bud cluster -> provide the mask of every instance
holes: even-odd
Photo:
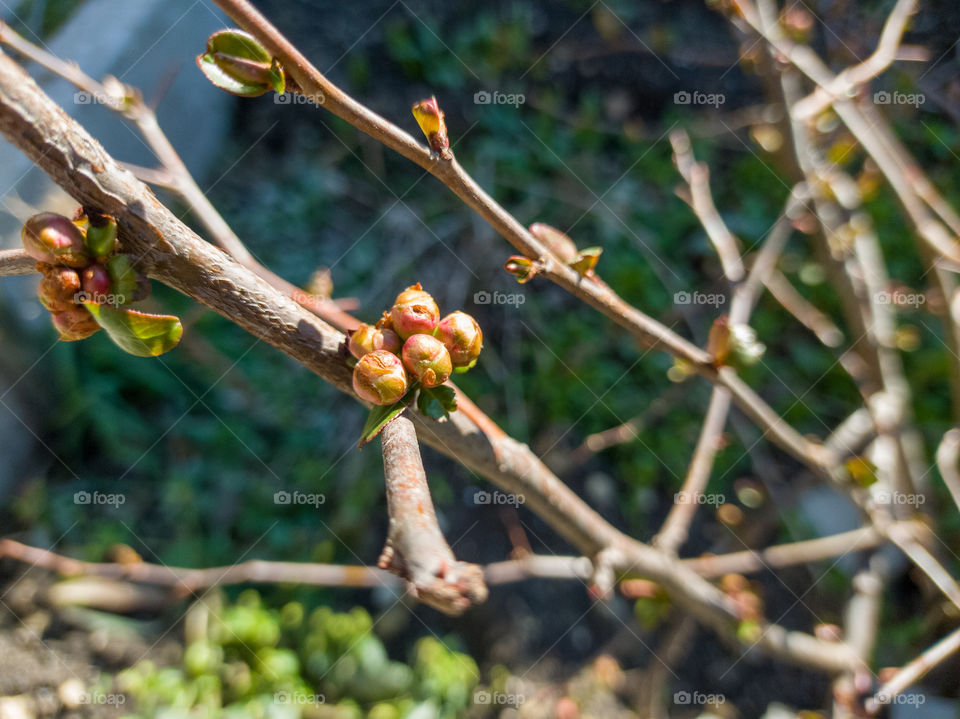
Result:
[[[451,374],[466,372],[474,366],[482,348],[482,331],[473,317],[459,310],[442,318],[435,300],[418,283],[400,293],[392,306],[375,325],[363,324],[349,335],[347,346],[351,354],[358,360],[353,372],[353,388],[361,398],[377,405],[391,405],[403,398],[415,381],[425,388],[433,388],[445,383]]]
[[[29,218],[22,228],[21,238],[25,251],[37,261],[37,268],[43,277],[38,286],[38,299],[50,313],[61,340],[70,341],[84,339],[99,330],[100,326],[83,305],[90,304],[120,305],[146,297],[150,288],[148,281],[134,270],[129,256],[117,253],[117,223],[112,217],[104,215],[86,215],[78,211],[75,220],[53,213],[40,213]]]

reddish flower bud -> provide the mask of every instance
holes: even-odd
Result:
[[[363,324],[350,334],[348,346],[352,355],[358,359],[371,352],[378,350],[385,350],[399,355],[402,345],[400,338],[392,329],[380,329],[367,324]]]
[[[441,320],[434,333],[435,337],[441,341],[448,351],[454,368],[469,367],[475,362],[481,351],[483,338],[481,329],[473,317],[461,311],[457,311],[448,315]]]
[[[81,287],[81,280],[76,270],[67,267],[44,265],[42,269],[43,276],[38,287],[38,297],[42,305],[51,312],[60,312],[70,309],[75,306],[75,298]]]
[[[21,237],[25,251],[40,262],[56,265],[65,265],[76,268],[83,267],[91,261],[84,248],[84,234],[76,225],[67,218],[53,213],[40,213],[29,218],[22,228]]]
[[[376,405],[390,405],[400,400],[407,393],[407,376],[402,362],[396,355],[385,350],[376,350],[365,355],[359,359],[353,373],[353,388],[359,397]]]
[[[440,319],[438,306],[430,294],[422,290],[421,284],[417,283],[399,294],[396,299],[390,313],[392,328],[401,338],[405,339],[415,334],[431,334],[436,327]]]
[[[435,387],[440,385],[448,379],[453,369],[451,358],[447,349],[441,341],[431,335],[415,334],[408,338],[404,344],[402,351],[403,364],[414,377],[421,382],[424,387]]]
[[[529,226],[529,232],[545,246],[565,264],[575,260],[578,253],[577,247],[571,238],[565,233],[545,223],[536,222]]]
[[[443,111],[439,107],[437,100],[433,96],[427,99],[422,100],[412,106],[412,112],[418,124],[427,138],[431,150],[439,154],[445,159],[452,159],[452,154],[449,148],[449,144]]]
[[[85,308],[81,306],[74,306],[64,311],[51,313],[53,323],[59,334],[62,341],[75,341],[85,339],[98,331],[101,327]]]
[[[107,304],[111,302],[107,299],[111,292],[111,281],[108,273],[105,267],[99,264],[92,264],[81,272],[81,281],[83,293],[82,300],[85,302],[89,302],[97,304]]]

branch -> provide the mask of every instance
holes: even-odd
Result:
[[[11,276],[31,274],[36,272],[36,260],[20,249],[10,249],[6,250],[0,250],[0,276]]]
[[[824,111],[837,99],[852,97],[857,87],[877,76],[887,69],[897,57],[899,46],[909,18],[916,10],[916,0],[899,0],[886,20],[876,49],[866,60],[839,73],[828,86],[818,85],[812,93],[794,104],[790,112],[799,120],[806,120]]]
[[[438,525],[420,453],[415,427],[409,419],[401,415],[386,424],[381,433],[381,439],[389,518],[389,531],[385,547],[377,565],[409,581],[411,594],[447,614],[460,614],[472,605],[484,602],[488,594],[480,566],[456,560]]]
[[[136,256],[141,270],[198,301],[285,353],[352,397],[351,372],[339,350],[345,337],[216,248],[201,240],[156,199],[149,189],[121,167],[83,129],[50,100],[18,65],[0,52],[0,132],[80,203],[117,217],[122,247]],[[661,553],[618,532],[565,485],[527,448],[509,437],[487,437],[471,419],[457,411],[443,424],[414,413],[412,419],[422,440],[506,490],[525,495],[527,508],[537,513],[584,555],[592,557],[602,550],[615,549],[619,557],[618,570],[640,572],[664,586],[677,601],[700,620],[725,636],[734,637],[739,620],[736,607],[719,589]],[[836,674],[861,663],[843,643],[831,643],[772,624],[761,624],[758,650],[795,663]],[[760,409],[769,427],[784,422],[760,401]],[[752,391],[742,385],[734,394],[748,397]],[[740,378],[725,376],[724,382],[734,387]],[[811,444],[796,434],[805,449]]]
[[[895,697],[917,681],[935,666],[960,649],[960,630],[959,628],[935,644],[902,668],[893,678],[883,684],[873,697],[867,701],[866,706],[867,711],[872,714],[876,713],[885,705],[890,704]]]
[[[953,428],[945,434],[936,452],[936,462],[942,478],[950,493],[956,506],[960,509],[960,468],[958,468],[958,458],[960,458],[960,428]]]

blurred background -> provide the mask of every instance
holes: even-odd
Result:
[[[666,354],[645,351],[615,325],[545,280],[519,285],[501,269],[512,248],[432,177],[323,110],[275,97],[236,100],[209,86],[192,60],[224,19],[209,0],[8,0],[1,12],[14,29],[99,78],[108,73],[139,87],[215,206],[262,263],[299,286],[332,282],[334,297],[356,298],[358,318],[373,322],[402,288],[420,281],[446,312],[461,308],[478,318],[486,337],[479,366],[457,382],[506,431],[532,449],[610,522],[648,541],[673,503],[695,444],[711,388],[697,379],[679,383]],[[235,716],[402,717],[636,717],[664,710],[671,716],[780,717],[830,706],[828,679],[755,656],[742,657],[656,598],[594,602],[581,581],[535,580],[493,589],[487,603],[454,620],[391,592],[264,585],[175,598],[147,593],[116,614],[44,571],[5,560],[0,571],[0,710],[71,716]],[[730,229],[752,248],[772,226],[790,190],[776,115],[726,19],[698,0],[491,2],[257,0],[259,8],[337,85],[418,137],[410,105],[436,94],[459,162],[522,223],[545,222],[569,232],[579,246],[602,246],[598,273],[628,301],[702,346],[729,288],[699,223],[679,197],[668,133],[684,127],[710,169],[714,199]],[[218,566],[249,559],[374,564],[388,529],[379,448],[355,449],[366,412],[287,357],[171,290],[156,285],[149,304],[180,315],[186,330],[177,350],[150,361],[124,355],[101,334],[80,343],[59,343],[34,293],[36,278],[9,278],[0,283],[0,445],[0,520],[4,536],[90,561],[142,560],[184,567]],[[683,555],[730,551],[851,529],[858,519],[843,500],[819,487],[735,410],[708,489],[722,501],[702,507]],[[905,41],[926,48],[929,62],[897,64],[873,88],[924,95],[924,103],[881,108],[946,198],[960,205],[959,10],[949,1],[925,1]],[[828,350],[766,296],[752,322],[768,350],[745,379],[800,431],[824,436],[861,403],[856,388]],[[568,554],[571,548],[524,507],[477,498],[492,486],[427,448],[423,452],[442,527],[459,558],[484,564],[527,553]],[[860,556],[755,576],[768,616],[793,629],[839,621]],[[914,412],[930,451],[950,424],[947,357],[930,302],[899,314],[898,341],[915,394]],[[894,198],[846,133],[829,123],[823,127],[844,167],[861,182],[896,286],[925,293],[924,269]],[[838,69],[870,54],[892,2],[821,1],[791,4],[812,43]],[[887,593],[877,664],[901,664],[958,621],[907,572]],[[4,246],[17,246],[19,225],[34,211],[73,209],[6,144],[0,156]],[[155,165],[133,129],[33,65],[29,71],[120,160]],[[831,317],[839,317],[837,300],[802,233],[795,233],[780,267],[802,294]],[[956,663],[925,680],[925,716],[957,716]],[[947,546],[958,546],[960,522],[939,482],[933,481],[930,507]],[[323,494],[322,505],[277,504],[278,491]],[[122,503],[92,505],[76,498],[81,491],[122,495]],[[722,295],[714,305],[684,303],[683,292]],[[158,194],[203,235],[188,209],[158,188]],[[283,691],[318,695],[317,702],[278,702]],[[595,435],[629,422],[626,442]],[[696,691],[716,701],[689,701]]]

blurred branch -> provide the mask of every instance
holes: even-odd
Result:
[[[893,678],[883,684],[877,692],[865,703],[868,713],[875,714],[893,701],[895,697],[917,681],[926,673],[960,649],[960,629],[957,629],[932,646],[905,666],[901,668]]]
[[[458,561],[444,538],[438,524],[421,458],[415,427],[407,417],[400,415],[386,424],[381,433],[381,439],[389,519],[388,538],[377,565],[407,580],[414,596],[447,614],[460,614],[472,605],[484,602],[488,594],[481,568],[474,564]]]
[[[885,23],[876,49],[866,60],[841,72],[827,85],[818,85],[812,93],[794,104],[790,112],[799,120],[805,120],[827,109],[835,100],[852,97],[859,86],[885,71],[897,58],[900,43],[910,17],[916,11],[916,0],[898,0]]]
[[[958,467],[958,459],[960,459],[960,428],[953,428],[946,433],[938,447],[936,454],[937,466],[956,506],[960,509],[960,467]]]

